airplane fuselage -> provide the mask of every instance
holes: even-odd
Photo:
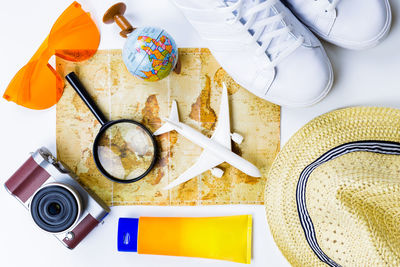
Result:
[[[226,162],[240,170],[250,176],[256,177],[260,177],[260,173],[257,167],[248,161],[233,152],[228,148],[219,143],[204,135],[200,132],[183,123],[179,122],[173,122],[175,130],[180,134],[192,142],[198,145],[204,149],[211,153],[216,157]]]

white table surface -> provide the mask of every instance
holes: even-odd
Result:
[[[144,206],[112,207],[111,212],[103,224],[98,227],[73,251],[66,249],[53,237],[37,229],[26,210],[0,187],[0,266],[120,266],[175,266],[244,266],[239,264],[214,260],[178,257],[139,255],[132,253],[119,253],[116,249],[117,221],[119,217],[158,216],[216,216],[240,214],[250,214],[254,215],[253,254],[251,266],[288,266],[287,262],[274,243],[267,224],[263,206],[245,206],[162,207]],[[400,14],[400,2],[391,0],[394,17],[392,30],[387,40],[375,49],[359,52],[350,51],[327,45],[326,48],[334,67],[336,81],[331,92],[323,101],[312,107],[294,109],[282,108],[282,145],[300,128],[314,117],[335,109],[357,105],[400,107],[400,29],[397,15]],[[2,1],[0,8],[0,90],[1,95],[14,75],[30,58],[44,39],[57,17],[72,2],[64,0],[14,0],[16,1]],[[41,146],[46,146],[55,154],[55,107],[45,111],[33,111],[22,108],[1,98],[0,105],[1,130],[0,135],[0,184],[3,184],[28,157],[28,152],[34,151]],[[163,27],[174,37],[180,47],[198,47],[204,45],[198,36],[175,7],[167,0],[127,0],[128,8],[128,16],[135,26],[154,25]],[[99,19],[108,6],[116,2],[110,0],[94,1],[86,0],[81,2],[86,10],[93,12],[102,33],[101,49],[114,48],[121,48],[124,40],[118,36],[119,30],[116,25],[102,25]]]

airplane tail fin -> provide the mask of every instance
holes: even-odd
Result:
[[[160,135],[170,131],[175,130],[176,126],[176,123],[180,122],[179,121],[179,117],[177,105],[176,101],[175,100],[172,102],[172,106],[170,115],[168,119],[163,119],[166,121],[164,125],[161,126],[158,130],[154,132],[154,135]]]

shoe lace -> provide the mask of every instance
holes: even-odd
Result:
[[[281,23],[285,15],[282,13],[271,12],[271,7],[279,0],[255,0],[256,4],[250,7],[246,7],[244,4],[244,0],[240,0],[220,8],[225,12],[229,12],[235,15],[233,19],[229,19],[228,22],[233,24],[239,21],[244,25],[244,29],[248,31],[252,36],[248,43],[256,42],[259,46],[256,52],[259,55],[266,53],[270,58],[270,64],[266,67],[275,67],[281,61],[295,51],[298,47],[302,45],[304,41],[304,37],[294,38],[291,35],[292,27],[285,23]],[[257,18],[260,13],[267,11],[267,16],[260,19]]]

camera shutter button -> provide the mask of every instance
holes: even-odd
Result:
[[[66,234],[66,238],[65,236],[66,240],[68,240],[69,241],[74,239],[75,235],[73,232],[69,232]]]

